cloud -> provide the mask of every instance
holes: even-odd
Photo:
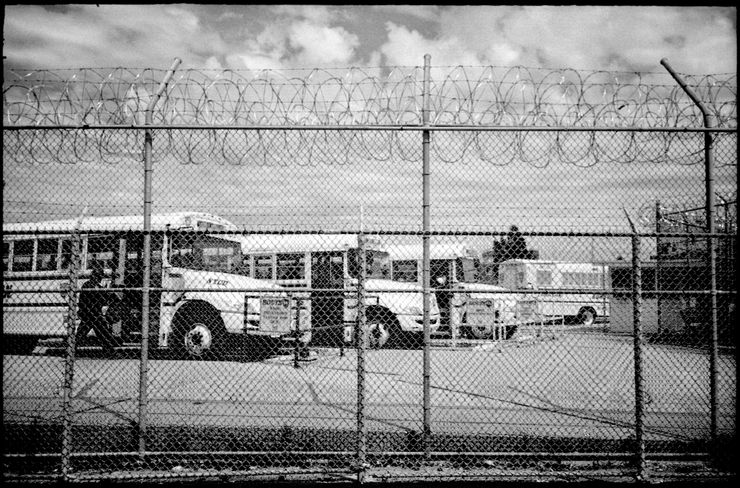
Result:
[[[209,57],[223,53],[224,45],[218,33],[204,29],[197,16],[186,9],[178,6],[109,5],[99,8],[93,5],[70,6],[62,11],[35,6],[6,6],[5,27],[5,55],[11,64],[49,68],[126,66],[131,67],[169,67],[174,57],[182,57],[191,66],[203,66]]]
[[[291,46],[299,50],[297,54],[301,60],[309,65],[325,65],[350,63],[354,56],[354,50],[359,44],[357,36],[349,33],[341,27],[330,27],[305,21],[291,25],[289,40]]]
[[[733,8],[638,7],[510,6],[461,6],[434,10],[424,15],[429,20],[432,13],[437,16],[437,30],[432,34],[424,34],[396,21],[387,23],[387,40],[381,48],[387,64],[420,65],[425,52],[431,54],[433,66],[475,65],[515,66],[554,68],[571,68],[583,70],[660,71],[659,60],[665,57],[673,59],[682,72],[702,74],[736,72],[737,40]]]
[[[437,66],[464,65],[481,65],[481,60],[477,53],[463,44],[460,39],[454,36],[445,37],[438,39],[426,39],[418,32],[396,24],[392,22],[387,23],[388,40],[380,49],[385,58],[386,64],[392,66],[416,66],[421,65],[425,54],[431,54],[433,64]]]
[[[244,53],[228,55],[226,58],[227,65],[234,68],[247,69],[254,71],[267,70],[278,70],[287,68],[280,60],[272,56],[263,54],[254,54],[247,52]]]
[[[415,18],[426,21],[438,21],[441,7],[437,6],[423,5],[379,5],[372,7],[376,10],[386,16],[395,18],[402,16]]]
[[[670,57],[681,63],[681,71],[689,73],[707,73],[734,72],[736,68],[736,30],[732,19],[735,15],[735,8],[640,7],[541,6],[512,7],[466,6],[441,10],[438,36],[429,42],[438,42],[443,39],[456,38],[464,51],[475,53],[487,63],[498,65],[518,64],[532,67],[623,70],[630,71],[660,70],[659,62],[662,57]]]
[[[667,56],[679,72],[701,74],[736,72],[737,64],[736,8],[720,7],[485,6],[383,5],[374,6],[270,5],[214,5],[164,4],[156,5],[86,5],[58,6],[12,5],[5,8],[4,27],[6,66],[60,68],[128,66],[168,68],[175,56],[183,58],[183,68],[215,67],[260,69],[363,66],[379,61],[387,65],[421,66],[424,54],[431,53],[434,66],[476,65],[521,66],[589,70],[662,71],[658,61]]]
[[[297,7],[284,5],[274,7],[272,13],[276,16],[273,21],[263,23],[261,29],[253,29],[245,34],[243,41],[235,46],[234,53],[227,57],[227,62],[232,68],[267,69],[275,69],[297,67],[304,68],[346,66],[354,63],[360,42],[358,36],[350,32],[342,26],[333,24],[340,16],[327,7],[315,6],[303,6]]]

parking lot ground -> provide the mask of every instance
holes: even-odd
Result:
[[[479,342],[451,347],[439,343],[431,349],[431,426],[435,451],[524,451],[630,452],[634,435],[634,374],[631,338],[572,332],[558,338],[533,341]],[[311,361],[300,362],[297,369],[290,354],[259,361],[185,361],[152,359],[148,366],[146,396],[148,449],[165,451],[274,450],[296,449],[329,450],[354,450],[357,424],[357,351],[326,348],[313,350]],[[656,452],[702,452],[709,437],[708,366],[707,352],[649,344],[644,349],[645,397],[645,436],[649,450]],[[71,405],[76,451],[124,451],[133,450],[140,409],[139,358],[103,358],[91,351],[81,351],[76,361]],[[364,416],[370,450],[393,451],[418,450],[423,424],[423,350],[385,349],[365,351]],[[64,367],[63,356],[5,356],[3,364],[4,444],[17,453],[33,444],[45,452],[57,452],[61,422]],[[735,433],[735,358],[731,355],[720,356],[719,427],[722,433]]]

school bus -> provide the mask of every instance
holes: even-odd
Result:
[[[517,304],[523,297],[500,286],[481,282],[479,278],[479,256],[476,250],[462,243],[430,244],[430,286],[434,291],[441,317],[440,334],[481,339],[510,339],[516,331],[519,323]],[[421,244],[399,244],[387,247],[390,256],[392,280],[422,285],[423,248]]]
[[[236,230],[232,223],[218,216],[200,212],[180,212],[151,215],[150,344],[172,351],[185,358],[217,358],[237,335],[289,341],[297,337],[304,343],[310,341],[310,330],[296,330],[292,312],[286,312],[292,320],[261,321],[261,310],[264,303],[278,310],[288,296],[281,287],[270,281],[251,278],[239,273],[242,258],[240,240],[232,235],[207,232]],[[115,299],[105,312],[115,309],[123,315],[113,325],[113,334],[125,341],[138,342],[141,337],[141,297],[144,237],[142,216],[107,216],[40,222],[3,224],[3,337],[30,347],[40,338],[65,337],[67,333],[65,318],[69,308],[66,298],[74,240],[78,243],[81,260],[78,272],[78,287],[87,279],[94,265],[104,267],[106,275],[103,286],[110,289],[106,295],[119,298],[128,291],[126,305]],[[122,287],[129,287],[123,292],[115,291]]]
[[[285,235],[252,234],[243,236],[242,249],[245,258],[244,267],[248,275],[256,279],[270,280],[302,298],[302,306],[305,312],[301,321],[310,323],[315,345],[336,345],[353,342],[358,306],[359,250],[357,234],[307,234]],[[387,252],[379,240],[366,238],[365,248],[366,256],[365,306],[368,343],[371,348],[417,344],[423,331],[423,289],[416,284],[395,282],[391,280]],[[439,312],[435,298],[430,296],[430,330],[435,331],[439,326]]]
[[[525,291],[537,296],[539,313],[546,317],[564,317],[566,322],[589,326],[598,321],[608,320],[610,314],[609,297],[608,292],[610,288],[609,268],[605,265],[586,262],[567,262],[563,261],[514,259],[502,262],[499,266],[498,282],[500,286],[512,290]]]

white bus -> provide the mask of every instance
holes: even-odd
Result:
[[[543,260],[531,260],[515,259],[505,261],[499,264],[498,275],[498,284],[506,289],[527,291],[537,296],[540,314],[546,317],[563,317],[567,322],[590,326],[598,320],[608,320],[610,313],[608,290],[610,286],[608,266],[600,264]]]
[[[440,334],[450,335],[454,338],[461,336],[483,339],[509,339],[516,331],[518,322],[517,311],[517,303],[522,297],[496,285],[478,282],[478,265],[479,257],[477,251],[460,243],[438,244],[430,244],[430,285],[434,290],[441,317]],[[423,284],[422,278],[423,264],[423,244],[400,244],[386,247],[390,255],[392,277],[394,281]]]
[[[258,280],[239,274],[242,259],[239,238],[230,235],[180,231],[234,230],[234,224],[217,216],[195,211],[155,215],[151,219],[151,288],[162,288],[150,293],[150,344],[176,352],[180,357],[197,358],[217,357],[235,335],[261,336],[265,338],[285,339],[297,336],[293,323],[272,321],[268,324],[261,320],[260,313],[262,301],[288,297],[280,287],[268,281]],[[32,345],[39,338],[66,336],[65,318],[68,309],[65,290],[69,283],[68,268],[72,258],[73,234],[79,236],[81,260],[77,287],[88,279],[94,262],[100,263],[106,271],[105,287],[142,287],[141,277],[144,238],[142,232],[129,232],[143,229],[143,216],[113,216],[3,225],[3,336]],[[113,334],[141,338],[141,291],[125,294],[125,318]],[[300,336],[303,343],[311,338],[305,330]],[[127,293],[111,291],[107,296]]]
[[[303,300],[306,313],[304,320],[311,323],[314,340],[316,345],[335,345],[352,342],[357,315],[357,292],[359,271],[358,234],[323,234],[269,235],[244,235],[242,251],[246,258],[245,267],[253,278],[272,281],[284,287],[298,291]],[[423,289],[415,284],[396,283],[390,280],[388,254],[377,240],[366,239],[366,322],[369,347],[380,348],[386,345],[403,345],[407,339],[418,341],[423,332]],[[430,311],[430,327],[433,332],[439,325],[439,311],[432,295]]]

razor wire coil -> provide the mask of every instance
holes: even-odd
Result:
[[[420,160],[413,141],[403,133],[372,128],[421,125],[422,88],[420,69],[395,67],[388,71],[354,68],[345,70],[267,71],[262,72],[179,70],[154,110],[156,156],[198,165],[206,161],[232,165],[353,164],[358,161]],[[541,168],[556,161],[579,166],[639,161],[697,164],[701,159],[702,132],[623,132],[624,129],[686,129],[702,127],[700,111],[665,74],[513,68],[460,66],[433,69],[430,100],[432,126],[511,127],[511,132],[463,131],[445,135],[444,141],[432,140],[433,156],[446,163],[486,162],[497,166],[520,162]],[[3,97],[5,127],[34,125],[40,127],[74,125],[81,129],[8,131],[4,143],[4,155],[20,162],[38,163],[117,162],[142,159],[143,131],[130,126],[144,124],[145,113],[164,70],[102,69],[15,71],[5,78]],[[688,76],[689,82],[715,118],[717,129],[734,129],[737,125],[735,74]],[[716,133],[717,164],[735,164],[735,134]],[[283,128],[320,125],[357,127],[358,131],[289,131]],[[555,132],[557,128],[614,128],[615,132]],[[190,125],[202,129],[167,129],[167,125]],[[553,128],[553,132],[527,132],[525,128]],[[207,129],[243,125],[251,129]],[[99,130],[96,125],[121,126]]]

